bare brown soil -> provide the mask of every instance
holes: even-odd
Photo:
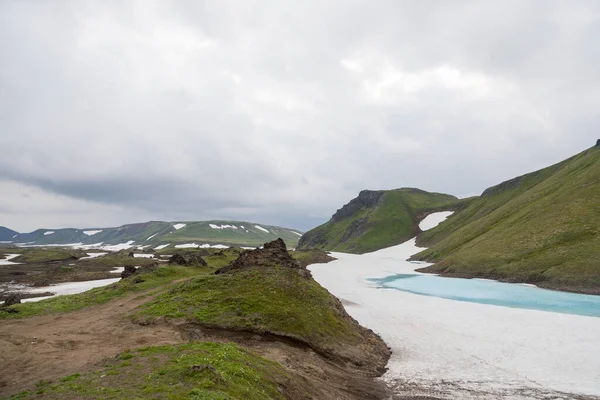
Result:
[[[206,328],[183,321],[172,321],[160,320],[149,325],[138,324],[124,316],[152,297],[139,296],[117,299],[105,304],[70,313],[35,317],[19,320],[8,320],[0,322],[0,395],[10,395],[33,387],[41,380],[54,381],[64,376],[101,368],[105,361],[128,349],[186,342],[190,340],[205,341],[232,341],[264,357],[280,363],[293,376],[286,388],[286,395],[291,399],[315,399],[364,400],[390,399],[390,393],[383,384],[375,381],[373,374],[352,366],[336,363],[316,353],[306,345],[273,335],[263,335]]]
[[[103,305],[96,306],[70,313],[35,317],[19,320],[5,320],[0,323],[0,370],[4,372],[0,376],[0,393],[6,395],[30,388],[41,380],[54,380],[60,377],[84,371],[107,357],[112,357],[126,349],[146,346],[179,343],[183,341],[181,333],[171,327],[147,326],[136,325],[121,317],[150,298],[134,298],[118,299]]]

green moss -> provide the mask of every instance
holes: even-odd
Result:
[[[600,289],[600,210],[597,203],[600,198],[600,149],[592,148],[558,164],[511,180],[489,189],[436,228],[423,234],[419,239],[419,243],[430,248],[418,254],[415,258],[434,261],[438,264],[427,270],[462,276],[474,276],[540,284],[549,287],[592,292]]]
[[[286,382],[290,378],[279,364],[266,360],[233,344],[204,342],[171,346],[149,347],[126,353],[130,355],[127,368],[122,368],[121,356],[105,366],[102,370],[79,375],[73,375],[62,379],[56,384],[45,382],[37,388],[37,392],[24,392],[14,396],[10,399],[145,399],[231,399],[248,400],[281,399],[285,398],[279,389],[281,384]]]
[[[327,351],[334,345],[350,345],[359,341],[361,337],[357,326],[348,319],[336,299],[332,296],[314,280],[303,277],[295,269],[275,267],[266,269],[252,269],[231,273],[197,277],[179,285],[159,296],[153,301],[143,306],[138,316],[145,317],[161,317],[184,318],[206,325],[236,330],[243,330],[261,333],[269,332],[298,339],[309,344],[318,350]]]
[[[65,248],[57,248],[54,247],[50,248],[26,248],[19,252],[22,254],[12,260],[13,262],[26,263],[39,263],[57,261],[80,258],[88,255],[84,251]]]
[[[142,283],[134,283],[134,277],[119,281],[107,286],[92,289],[86,292],[78,294],[61,296],[35,302],[22,303],[11,307],[19,311],[16,313],[9,313],[0,311],[0,319],[15,319],[38,315],[75,311],[92,305],[103,304],[117,297],[128,295],[164,285],[178,279],[184,278],[212,271],[212,267],[203,269],[195,268],[172,266],[161,266],[151,273],[142,275],[144,280]]]

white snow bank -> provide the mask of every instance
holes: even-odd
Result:
[[[407,258],[420,250],[413,239],[403,244],[363,255],[331,253],[338,259],[327,264],[316,264],[309,266],[314,278],[336,296],[347,301],[346,310],[363,325],[376,331],[394,351],[383,379],[400,395],[429,395],[445,399],[473,399],[477,398],[514,399],[571,398],[553,391],[600,395],[600,318],[513,308],[457,301],[428,296],[423,296],[397,290],[377,288],[365,278],[389,276],[398,273],[417,273],[413,270],[430,264],[406,262]]]
[[[90,259],[100,257],[109,253],[105,252],[96,252],[94,253],[86,253],[89,255],[85,257],[80,258],[83,259]]]
[[[135,253],[134,256],[134,258],[153,258],[154,256],[154,254],[147,254]]]
[[[14,258],[19,256],[21,254],[6,254],[4,259],[0,259],[0,265],[16,265],[20,263],[11,262],[10,260]]]
[[[237,226],[233,225],[221,225],[209,224],[210,227],[214,229],[218,229],[220,230],[228,228],[234,229],[238,229]]]
[[[89,230],[87,231],[83,231],[84,234],[90,236],[97,234],[102,232],[104,230]]]
[[[187,244],[183,244],[175,245],[175,248],[194,248],[199,246],[198,244],[194,243],[185,243]]]
[[[44,234],[44,236],[53,234],[56,232],[52,231],[47,231],[45,232],[44,232],[43,236]]]
[[[153,249],[157,250],[160,250],[165,248],[169,246],[171,244],[165,244],[157,246]]]
[[[288,232],[290,232],[299,236],[302,236],[302,234],[291,230]]]
[[[433,228],[453,214],[452,210],[445,212],[439,212],[430,214],[423,219],[419,224],[419,228],[423,231],[425,231]]]
[[[131,240],[127,242],[114,245],[110,245],[102,246],[103,251],[104,250],[113,251],[118,251],[128,249],[132,247],[134,242],[135,241]]]
[[[195,243],[188,243],[184,244],[176,245],[175,248],[193,248],[197,247],[204,248],[210,248],[225,249],[229,247],[229,246],[224,245],[220,244],[215,245],[203,244],[200,245]]]
[[[184,223],[176,223],[178,224],[174,224],[173,227],[177,230],[178,230],[186,226],[186,224]]]
[[[145,240],[149,240],[156,236],[158,233],[156,233],[152,235]]]
[[[56,293],[56,296],[81,293],[96,287],[105,286],[120,280],[120,278],[110,278],[112,279],[107,279],[88,281],[63,283],[49,286],[32,288],[21,289],[22,292],[35,293],[40,293],[49,292]],[[23,299],[22,302],[36,302],[50,297],[39,297],[37,298]]]
[[[124,267],[115,267],[115,269],[109,272],[112,273],[119,273],[119,274],[124,271]]]
[[[271,233],[268,230],[258,225],[254,225],[254,227],[267,233]]]

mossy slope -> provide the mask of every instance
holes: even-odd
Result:
[[[279,364],[266,360],[233,344],[205,342],[170,346],[150,347],[124,353],[108,363],[99,371],[65,377],[56,383],[40,382],[36,389],[12,396],[10,400],[25,399],[114,399],[231,400],[235,399],[244,400],[285,399],[285,385],[289,379],[288,375]]]
[[[433,193],[411,188],[403,188],[386,191],[362,191],[358,196],[335,213],[328,222],[311,230],[303,235],[299,243],[299,249],[313,248],[326,250],[361,254],[402,243],[419,233],[418,222],[427,214],[434,211],[451,210],[458,200],[455,196],[437,193]]]
[[[301,270],[283,267],[260,267],[213,275],[200,276],[182,283],[143,306],[137,317],[148,318],[159,317],[182,318],[204,326],[263,334],[267,333],[285,337],[304,343],[324,355],[337,359],[363,365],[374,371],[383,369],[389,355],[387,348],[378,336],[361,326],[346,313],[340,301],[310,277],[306,277]]]
[[[415,259],[431,261],[437,263],[425,271],[457,276],[493,278],[508,281],[532,283],[552,288],[596,293],[600,292],[600,148],[594,147],[555,165],[508,181],[486,190],[481,197],[473,200],[436,228],[422,234],[419,238],[419,244],[430,248],[414,256]]]

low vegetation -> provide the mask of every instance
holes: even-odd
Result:
[[[437,193],[431,193],[417,189],[406,188],[386,191],[364,191],[356,198],[335,213],[328,222],[304,234],[299,243],[298,249],[318,249],[362,254],[401,243],[419,234],[418,222],[426,215],[431,212],[454,209],[458,199],[454,196]]]
[[[337,259],[333,257],[326,252],[322,250],[314,249],[307,249],[309,250],[304,250],[290,251],[291,256],[299,262],[301,266],[305,267],[312,264],[323,263],[328,263]]]
[[[116,297],[130,295],[157,288],[163,290],[174,281],[214,272],[214,270],[227,264],[238,255],[231,251],[225,251],[222,256],[209,256],[204,258],[208,263],[207,267],[198,266],[186,267],[171,265],[160,265],[153,272],[143,274],[139,280],[134,276],[124,279],[107,286],[93,289],[83,293],[66,296],[59,296],[37,302],[32,302],[15,305],[10,308],[17,312],[0,311],[0,319],[9,319],[22,318],[31,316],[74,311],[93,305],[105,303]],[[94,262],[100,262],[102,259],[93,259]],[[137,263],[145,259],[135,259]]]
[[[49,248],[27,248],[17,249],[16,253],[20,253],[20,255],[12,260],[13,262],[24,263],[39,263],[70,260],[75,260],[88,255],[84,251],[68,248],[59,248],[55,247]]]
[[[267,360],[245,350],[234,344],[204,342],[171,346],[149,347],[123,353],[109,362],[99,371],[73,375],[65,377],[56,382],[41,381],[34,390],[23,392],[13,396],[9,399],[118,399],[227,400],[234,399],[249,400],[285,399],[285,390],[281,385],[289,379],[287,374],[279,364]]]
[[[437,263],[424,271],[439,273],[452,276],[489,278],[512,282],[526,282],[550,288],[600,294],[600,214],[598,204],[600,197],[600,148],[594,147],[558,164],[508,181],[486,190],[480,197],[470,201],[446,221],[419,237],[419,244],[430,248],[414,256],[415,259],[431,261]]]
[[[296,339],[326,354],[343,354],[352,352],[345,350],[364,341],[365,331],[346,314],[340,302],[311,278],[307,278],[293,268],[273,267],[266,272],[262,269],[251,269],[216,275],[199,276],[179,284],[143,306],[137,317],[151,319],[155,317],[181,318],[207,326],[233,330],[256,332],[260,334],[269,333]]]

